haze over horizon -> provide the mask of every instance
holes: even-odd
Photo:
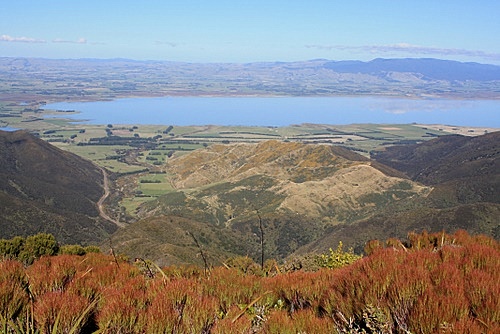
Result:
[[[500,2],[491,0],[480,1],[480,4],[463,0],[438,2],[429,0],[396,2],[387,0],[368,2],[358,0],[346,2],[322,1],[256,1],[245,3],[222,0],[206,2],[191,0],[181,2],[165,1],[100,1],[70,2],[57,0],[41,1],[6,1],[0,14],[0,57],[76,58],[124,58],[140,60],[162,60],[196,62],[298,61],[321,58],[339,60],[371,60],[375,58],[435,58],[500,65],[500,21],[497,16],[500,11]]]

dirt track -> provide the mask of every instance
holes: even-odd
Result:
[[[110,193],[109,188],[109,183],[108,176],[104,168],[97,166],[101,171],[103,175],[103,183],[104,193],[97,203],[98,208],[100,216],[104,219],[109,221],[121,228],[123,228],[127,225],[112,218],[105,212],[104,207],[104,201],[106,200]]]

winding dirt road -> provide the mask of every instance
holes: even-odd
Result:
[[[110,195],[109,186],[109,182],[107,173],[104,168],[101,167],[96,165],[101,171],[103,175],[103,181],[104,193],[97,203],[98,208],[100,216],[104,219],[109,221],[121,228],[123,228],[127,225],[112,218],[105,212],[104,207],[104,202],[108,197]]]

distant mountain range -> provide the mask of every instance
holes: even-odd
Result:
[[[475,63],[466,63],[448,60],[411,58],[405,59],[376,59],[368,62],[356,61],[335,61],[323,59],[293,62],[227,63],[192,63],[161,61],[139,61],[123,59],[51,59],[2,57],[0,61],[0,82],[9,82],[9,85],[0,85],[0,100],[27,101],[95,100],[125,97],[182,95],[195,96],[204,95],[215,96],[253,96],[257,95],[274,96],[319,96],[364,95],[410,97],[481,98],[500,98],[500,66]]]
[[[393,72],[412,73],[420,75],[422,79],[429,80],[464,81],[489,81],[500,80],[500,66],[475,63],[470,62],[466,63],[454,61],[428,58],[418,59],[410,58],[404,59],[376,59],[368,62],[354,61],[346,61],[328,62],[324,64],[325,67],[339,73],[358,73],[376,75],[382,75]]]

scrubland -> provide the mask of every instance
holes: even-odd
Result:
[[[15,259],[5,259],[0,262],[0,327],[6,333],[302,333],[497,333],[500,329],[500,244],[487,236],[471,236],[462,230],[452,235],[441,233],[410,234],[406,240],[373,241],[367,244],[364,258],[343,263],[345,253],[334,251],[322,257],[326,265],[316,271],[294,268],[269,261],[262,267],[244,258],[228,260],[224,266],[203,269],[191,266],[160,268],[145,260],[128,261],[118,256],[90,253],[82,256],[62,255],[40,258],[27,267]]]

